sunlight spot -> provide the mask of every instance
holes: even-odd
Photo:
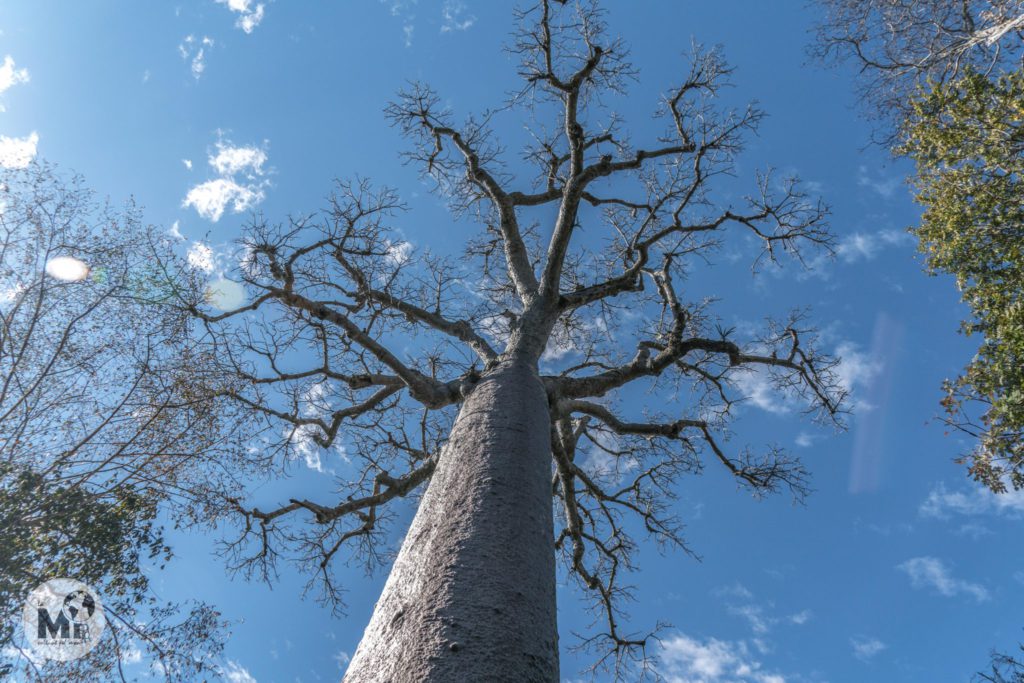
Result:
[[[88,265],[82,261],[76,258],[67,256],[61,256],[49,260],[46,265],[45,270],[47,274],[56,279],[68,282],[76,282],[84,280],[89,274],[90,270]]]
[[[241,284],[232,280],[222,277],[210,284],[206,291],[206,301],[216,309],[225,311],[235,309],[243,305],[246,299],[245,290]]]

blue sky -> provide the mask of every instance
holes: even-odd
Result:
[[[842,434],[810,424],[794,404],[752,377],[743,388],[751,396],[734,425],[733,443],[778,443],[803,456],[815,491],[801,507],[780,496],[754,501],[715,467],[682,481],[676,506],[699,560],[643,547],[630,622],[639,630],[665,619],[661,672],[670,680],[690,683],[923,682],[963,681],[985,664],[990,647],[1013,648],[1024,628],[1024,568],[1018,539],[1024,514],[1024,495],[991,496],[971,483],[952,459],[969,445],[936,421],[940,383],[969,359],[973,344],[955,333],[964,311],[951,280],[925,276],[906,229],[919,214],[902,179],[908,169],[867,144],[870,128],[858,116],[849,69],[829,70],[808,61],[804,49],[815,13],[801,2],[608,2],[611,30],[629,42],[639,75],[627,98],[612,98],[638,140],[657,134],[649,119],[660,92],[685,75],[684,53],[692,40],[721,47],[736,71],[724,99],[737,106],[755,98],[770,115],[747,147],[723,196],[739,196],[759,168],[798,174],[831,205],[837,258],[750,274],[742,242],[718,255],[716,267],[693,269],[686,294],[719,296],[718,313],[741,331],[798,305],[809,305],[827,350],[840,354],[857,413]],[[179,232],[183,250],[212,253],[211,278],[249,211],[258,209],[273,217],[320,208],[333,180],[358,175],[397,187],[412,209],[401,220],[402,236],[413,245],[455,249],[473,226],[455,222],[399,155],[405,144],[380,113],[395,91],[411,79],[429,81],[460,116],[500,103],[514,84],[514,60],[501,50],[512,24],[510,4],[476,0],[368,0],[328,3],[204,0],[178,4],[104,1],[10,0],[0,5],[0,161],[11,166],[34,154],[84,174],[90,186],[119,201],[132,194],[145,208],[147,220]],[[386,574],[364,575],[359,566],[338,569],[349,592],[343,618],[302,597],[302,577],[286,568],[273,588],[228,577],[214,552],[216,536],[181,532],[172,536],[179,556],[155,581],[161,598],[211,600],[234,622],[223,666],[227,679],[239,683],[338,680],[367,622]],[[278,500],[299,491],[324,489],[345,463],[334,452],[319,454],[321,472],[297,462],[290,479],[257,488],[255,499]],[[559,595],[563,679],[576,680],[586,660],[567,650],[590,621],[570,585]]]

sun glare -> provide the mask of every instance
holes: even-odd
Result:
[[[76,258],[67,256],[61,256],[49,260],[46,265],[45,269],[47,274],[56,279],[68,282],[76,282],[84,280],[90,274],[90,269],[88,265],[82,261]]]
[[[245,303],[246,297],[245,291],[241,284],[226,278],[222,277],[209,284],[206,294],[207,302],[216,309],[225,311],[232,310],[241,306]]]

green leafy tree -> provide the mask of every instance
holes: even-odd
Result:
[[[920,226],[914,229],[931,272],[952,274],[972,316],[961,324],[964,334],[982,337],[978,352],[958,379],[945,382],[947,422],[977,437],[977,447],[966,457],[972,476],[996,492],[1024,486],[1024,220],[1024,72],[1018,71],[995,78],[970,70],[960,78],[933,86],[915,99],[907,127],[907,140],[898,150],[916,161],[917,200],[925,207]]]

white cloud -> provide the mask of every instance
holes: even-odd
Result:
[[[235,24],[236,27],[241,29],[247,34],[251,34],[260,23],[264,17],[265,5],[262,3],[254,3],[253,0],[214,0],[219,4],[227,5],[228,9],[239,14]]]
[[[764,671],[761,663],[753,658],[750,648],[744,641],[732,642],[712,638],[702,641],[681,633],[662,639],[659,654],[660,663],[659,672],[668,683],[786,683],[786,678],[779,674]]]
[[[763,365],[755,365],[737,372],[730,377],[731,381],[744,398],[745,402],[774,415],[787,415],[802,407],[798,397],[789,392],[779,390],[773,382],[771,369]],[[868,387],[879,373],[883,370],[884,364],[871,355],[859,350],[856,344],[849,342],[842,342],[836,346],[835,355],[840,361],[835,370],[838,382],[851,396],[855,395],[856,390]],[[805,448],[812,445],[816,437],[803,431],[796,438],[796,445]],[[872,407],[864,401],[856,401],[856,407],[861,411]]]
[[[968,594],[978,602],[987,601],[990,597],[988,590],[979,584],[956,578],[951,575],[949,568],[938,558],[925,556],[913,558],[896,567],[908,575],[914,588],[932,588],[942,595],[948,597],[953,597],[960,594]]]
[[[258,683],[256,678],[251,675],[249,671],[237,662],[232,660],[228,660],[227,665],[222,672],[228,683]]]
[[[714,590],[714,594],[717,596],[737,597],[743,599],[751,599],[754,597],[751,591],[742,584],[737,582],[728,586],[722,586]]]
[[[183,164],[187,170],[192,170],[193,166],[193,162],[189,159],[182,159]]]
[[[220,177],[196,185],[188,192],[182,206],[193,207],[203,217],[214,222],[218,222],[229,205],[234,214],[246,211],[265,199],[264,189],[267,185],[264,168],[267,158],[266,150],[253,146],[234,146],[229,142],[219,140],[215,145],[216,151],[208,155],[208,163]]]
[[[850,641],[854,656],[863,661],[869,660],[887,648],[886,644],[875,638],[870,638],[860,636],[850,639]]]
[[[466,8],[465,3],[460,0],[445,0],[442,9],[443,23],[441,29],[442,33],[454,31],[464,31],[472,27],[476,20],[474,15],[466,14]]]
[[[775,620],[765,616],[763,610],[760,606],[752,604],[741,606],[731,606],[727,609],[730,613],[745,618],[750,625],[754,633],[761,634],[767,633]]]
[[[872,355],[859,350],[856,344],[849,342],[842,342],[836,348],[835,355],[841,360],[836,370],[837,379],[845,390],[852,396],[857,389],[868,387],[883,370],[884,364]],[[856,406],[858,410],[866,410],[872,406],[862,401],[857,401]]]
[[[190,266],[208,273],[214,271],[214,259],[213,250],[206,244],[199,242],[193,242],[187,253],[187,260]]]
[[[230,179],[221,178],[205,182],[196,186],[189,191],[183,203],[184,207],[193,207],[203,217],[214,222],[219,221],[229,204],[235,213],[243,212],[262,201],[264,197],[262,190],[248,186],[243,186]]]
[[[263,166],[267,160],[267,156],[264,150],[254,146],[241,146],[237,147],[218,141],[216,145],[217,153],[209,155],[208,162],[220,176],[232,176],[245,171],[250,178],[264,175]]]
[[[411,47],[412,43],[415,26],[415,15],[411,10],[417,4],[418,0],[380,0],[381,4],[389,5],[391,15],[400,18],[403,22],[402,29],[406,47]]]
[[[550,362],[556,361],[577,350],[568,336],[564,335],[552,335],[546,343],[545,349],[541,357],[541,361]]]
[[[0,290],[0,302],[5,303],[12,303],[27,287],[21,283],[15,283],[15,284],[3,290]]]
[[[814,435],[804,432],[800,432],[795,439],[795,444],[799,447],[803,448],[807,448],[812,446],[815,439]]]
[[[25,137],[16,138],[0,135],[0,166],[12,169],[26,168],[36,156],[39,137],[35,131]]]
[[[873,233],[864,233],[858,232],[845,236],[839,243],[836,249],[837,255],[847,263],[851,263],[861,260],[872,260],[882,249],[909,243],[913,241],[913,237],[904,231],[894,230],[883,230]]]
[[[171,236],[178,240],[184,240],[185,238],[180,231],[179,221],[175,220],[168,232]]]
[[[896,176],[873,178],[867,166],[861,165],[858,170],[857,182],[859,186],[867,187],[874,191],[878,194],[887,199],[892,197],[899,188],[904,185],[904,178]]]
[[[792,408],[790,400],[775,389],[773,385],[770,373],[766,367],[758,365],[747,371],[736,373],[733,377],[733,382],[749,403],[772,414],[781,415],[791,412]]]
[[[194,35],[187,35],[178,46],[179,53],[183,60],[190,61],[190,70],[193,76],[196,80],[200,79],[206,68],[205,59],[206,54],[205,50],[211,47],[215,44],[212,38],[204,36],[200,39],[196,39]]]
[[[790,615],[787,619],[792,623],[798,625],[802,625],[808,622],[812,618],[813,614],[808,608],[800,612]]]
[[[0,67],[0,95],[11,87],[20,83],[25,83],[29,82],[30,78],[28,70],[24,68],[16,69],[14,59],[8,54],[4,59],[3,63]]]
[[[955,515],[973,516],[989,514],[1004,515],[1016,517],[1024,514],[1024,490],[1013,490],[1011,486],[1006,493],[996,494],[985,487],[979,486],[966,491],[947,491],[944,484],[939,483],[929,494],[919,508],[919,515],[926,517],[945,519]]]
[[[406,264],[410,259],[414,249],[413,245],[409,242],[403,240],[395,241],[386,240],[386,261],[393,266],[401,266]]]
[[[614,455],[614,453],[623,451],[624,447],[618,435],[608,431],[591,430],[589,438],[593,441],[588,443],[587,453],[580,464],[591,477],[619,482],[624,474],[634,471],[639,464],[633,455]]]

